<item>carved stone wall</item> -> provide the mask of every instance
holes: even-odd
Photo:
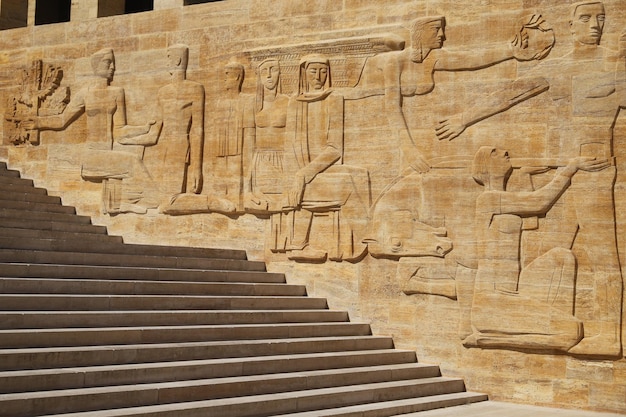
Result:
[[[444,1],[293,1],[227,0],[187,6],[173,1],[155,2],[155,11],[99,18],[96,1],[73,2],[71,22],[4,30],[0,39],[0,100],[4,117],[0,157],[16,168],[128,242],[242,248],[253,258],[266,261],[270,270],[286,272],[290,282],[306,283],[310,294],[328,297],[331,307],[348,308],[353,319],[371,320],[375,333],[393,335],[399,347],[417,348],[422,362],[438,362],[447,375],[463,375],[469,389],[488,392],[492,399],[626,413],[626,361],[624,357],[624,266],[626,262],[626,120],[620,109],[626,106],[626,8],[621,0],[570,2],[543,0]]]

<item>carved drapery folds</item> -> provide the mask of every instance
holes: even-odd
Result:
[[[444,48],[447,20],[442,16],[427,16],[408,23],[406,40],[388,26],[367,37],[349,37],[242,51],[222,67],[223,89],[214,97],[206,97],[204,80],[187,80],[188,47],[174,44],[165,52],[169,82],[153,92],[159,111],[142,125],[127,125],[124,88],[111,85],[115,69],[115,55],[109,48],[92,55],[93,81],[69,95],[69,87],[61,86],[62,68],[36,61],[24,73],[5,113],[5,144],[39,144],[39,130],[62,130],[84,114],[87,130],[81,150],[80,177],[103,184],[103,212],[175,215],[218,213],[236,221],[246,214],[267,220],[266,255],[296,262],[360,262],[367,256],[395,261],[397,278],[405,295],[426,294],[454,299],[459,305],[459,337],[466,347],[543,350],[616,357],[621,353],[622,282],[616,233],[614,188],[617,172],[613,149],[613,129],[620,108],[625,105],[623,55],[600,47],[605,16],[602,2],[581,2],[573,6],[569,17],[574,49],[561,57],[551,56],[555,35],[540,14],[525,16],[511,31],[509,42],[488,44],[479,52]],[[477,71],[510,61],[525,62],[525,75],[502,80],[499,90],[486,92],[479,105],[461,104],[452,112],[416,116],[414,101],[431,100],[441,73]],[[487,128],[485,140],[465,143],[468,127],[480,133],[484,121],[531,99],[540,107],[545,126],[541,139],[497,137]],[[370,118],[377,121],[376,129],[365,129]],[[582,316],[580,305],[594,305]],[[426,106],[432,114],[442,107]],[[439,121],[424,127],[424,120]]]

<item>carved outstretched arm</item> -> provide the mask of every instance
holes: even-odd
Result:
[[[437,54],[437,60],[433,70],[440,71],[455,71],[476,70],[489,67],[514,58],[514,54],[512,48],[507,45],[501,47],[488,50],[482,50],[480,53],[461,51],[440,50],[431,52]]]
[[[435,130],[437,135],[440,140],[452,140],[462,134],[465,129],[470,126],[494,115],[505,111],[518,104],[542,93],[549,89],[549,84],[547,80],[537,76],[536,78],[520,79],[513,82],[510,87],[490,95],[483,104],[470,106],[467,111],[442,120],[438,124]]]
[[[28,129],[51,130],[60,130],[64,129],[81,115],[85,109],[85,105],[84,96],[85,92],[81,90],[74,97],[62,113],[58,115],[39,117],[34,118],[31,122],[33,126],[24,126]]]
[[[527,192],[503,192],[500,199],[500,214],[533,215],[541,215],[547,213],[553,205],[558,199],[562,192],[569,187],[571,178],[579,170],[593,172],[602,170],[611,165],[607,159],[599,159],[587,157],[580,157],[571,160],[566,167],[559,168],[553,179],[546,185],[538,190]]]
[[[149,122],[149,132],[135,136],[128,136],[115,140],[119,143],[123,145],[130,145],[151,146],[155,145],[158,141],[162,127],[163,123],[160,119],[159,121],[153,121]]]
[[[126,109],[125,104],[125,94],[123,89],[119,88],[116,94],[115,101],[116,99],[117,108],[113,116],[113,128],[115,140],[121,143],[125,139],[140,136],[148,133],[153,125],[155,125],[155,121],[153,120],[143,125],[127,125]]]

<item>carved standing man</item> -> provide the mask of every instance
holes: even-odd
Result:
[[[599,46],[605,22],[605,11],[603,3],[596,1],[585,1],[572,5],[569,25],[574,41],[574,50],[560,58],[551,59],[539,64],[529,76],[515,81],[510,87],[490,97],[486,105],[470,107],[470,111],[442,122],[438,133],[441,139],[453,139],[474,123],[508,109],[514,105],[539,93],[547,91],[547,132],[546,155],[559,165],[574,157],[589,156],[604,159],[613,157],[612,140],[614,123],[620,103],[615,84],[615,63],[611,61],[612,53]],[[577,354],[618,355],[621,349],[622,278],[617,246],[613,189],[616,176],[616,166],[609,166],[598,172],[582,172],[573,178],[571,187],[564,194],[562,207],[557,207],[548,214],[545,223],[549,230],[530,233],[525,253],[534,253],[525,263],[556,247],[571,248],[575,245],[586,253],[593,278],[593,296],[590,302],[594,307],[593,318],[584,322],[585,338],[570,351]]]
[[[216,191],[234,204],[238,212],[243,212],[243,184],[244,170],[243,151],[244,141],[253,141],[254,129],[254,114],[252,106],[252,101],[247,95],[242,95],[241,91],[245,73],[243,65],[231,60],[224,68],[224,80],[225,96],[219,100],[217,107],[218,118],[217,125],[218,134],[217,141],[217,156],[214,167],[215,182],[214,187]]]
[[[200,84],[186,79],[189,51],[188,47],[184,45],[172,45],[167,49],[168,70],[171,77],[171,83],[158,90],[158,98],[163,126],[157,145],[146,148],[144,156],[144,162],[149,171],[166,196],[170,197],[177,194],[189,192],[199,194],[202,187],[202,154],[204,138],[204,104],[205,98],[204,87]]]

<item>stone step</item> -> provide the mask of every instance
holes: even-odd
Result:
[[[249,283],[239,282],[235,283],[209,282],[159,281],[120,280],[76,279],[25,278],[0,278],[0,292],[10,294],[87,294],[110,295],[195,295],[230,296],[306,296],[306,289],[305,285],[285,284]]]
[[[276,415],[273,417],[384,417],[399,416],[408,413],[419,413],[425,411],[465,405],[488,400],[488,396],[484,394],[464,391],[454,393],[435,395],[391,401],[381,401],[360,405],[319,410]],[[464,410],[450,409],[447,416],[465,416]],[[489,414],[489,416],[504,416],[501,414]],[[487,417],[487,414],[480,414],[481,417]]]
[[[0,175],[0,187],[2,187],[2,190],[6,190],[10,187],[17,187],[27,189],[34,189],[38,190],[34,193],[40,193],[43,191],[44,194],[47,194],[47,190],[43,188],[35,187],[33,179],[28,179],[19,177],[15,177],[3,176]]]
[[[138,326],[212,325],[241,324],[301,323],[330,322],[349,322],[348,315],[346,311],[320,310],[301,310],[211,311],[202,310],[198,311],[189,310],[185,311],[161,310],[163,311],[125,311],[103,312],[84,311],[68,312],[34,312],[30,311],[12,312],[0,312],[0,329],[33,329],[56,328],[84,328]]]
[[[235,249],[206,248],[198,247],[168,246],[133,244],[125,243],[123,246],[115,247],[116,251],[111,253],[119,253],[133,255],[166,256],[189,257],[207,258],[230,259],[246,260],[247,256],[245,250]]]
[[[277,394],[262,394],[242,397],[148,406],[72,413],[71,417],[129,416],[160,417],[164,416],[189,417],[211,416],[230,417],[246,417],[275,416],[277,412],[282,413],[316,410],[323,410],[331,408],[374,403],[382,400],[398,400],[454,393],[465,389],[462,380],[440,377],[386,382],[338,387],[314,389]]]
[[[0,183],[0,201],[18,201],[36,203],[42,203],[62,205],[60,197],[53,196],[49,196],[45,194],[26,192],[18,190],[8,187],[2,187]]]
[[[265,266],[264,262],[232,259],[181,257],[168,256],[133,255],[119,254],[108,254],[77,252],[40,251],[21,249],[0,249],[0,262],[13,263],[57,264],[66,265],[136,267],[161,268],[170,268],[225,270],[250,271],[265,272]],[[281,278],[278,282],[285,282]]]
[[[30,215],[35,212],[40,213],[52,213],[75,214],[76,212],[75,208],[71,206],[65,206],[60,204],[25,201],[17,201],[0,199],[0,208],[26,211]]]
[[[145,384],[49,391],[0,395],[0,417],[23,417],[54,413],[62,413],[144,406],[247,396],[340,387],[395,381],[414,380],[428,378],[431,383],[438,383],[442,380],[437,367],[413,363],[397,365],[365,367],[238,377],[234,377]]]
[[[24,209],[6,208],[0,206],[0,218],[22,219],[26,220],[43,221],[67,223],[75,223],[87,225],[91,225],[91,218],[87,216],[83,216],[69,213],[59,213],[35,211],[31,211],[26,214]]]
[[[89,224],[71,222],[63,222],[47,220],[38,220],[26,217],[25,216],[13,218],[9,217],[2,217],[0,213],[0,227],[29,229],[44,230],[54,230],[75,233],[94,233],[106,235],[108,233],[106,227]]]
[[[124,239],[120,236],[115,236],[106,234],[92,233],[75,233],[66,231],[54,230],[43,230],[19,228],[14,228],[0,227],[0,235],[5,239],[16,241],[26,242],[30,244],[32,249],[36,249],[38,240],[47,243],[41,246],[46,247],[55,246],[55,241],[70,242],[75,246],[82,247],[86,245],[91,246],[101,242],[105,244],[122,244]],[[0,241],[0,246],[4,243]]]
[[[213,282],[229,282],[234,283],[238,282],[253,283],[285,283],[284,274],[258,271],[218,270],[202,269],[164,268],[76,265],[34,264],[0,262],[0,276],[12,278],[48,278],[71,279],[139,280],[164,281]]]
[[[327,308],[326,298],[301,297],[289,297],[203,296],[162,296],[104,295],[58,295],[36,294],[0,294],[0,311],[92,311],[143,310],[266,310],[323,309]]]
[[[80,367],[13,371],[0,371],[0,393],[10,393],[43,391],[124,385],[235,377],[245,377],[270,374],[364,367],[402,364],[406,366],[416,362],[415,352],[395,349],[384,350],[345,351],[297,354],[219,359],[207,359],[184,361]]]
[[[0,169],[0,176],[6,177],[19,178],[20,178],[20,173],[19,171],[6,168],[2,169]]]
[[[393,349],[393,341],[390,337],[376,336],[343,336],[337,337],[270,339],[174,343],[154,344],[85,346],[77,347],[59,347],[4,349],[0,350],[0,370],[12,370],[43,369],[140,363],[229,358],[305,354],[325,352],[379,350]]]
[[[293,323],[221,325],[164,326],[115,327],[81,328],[38,329],[35,333],[30,329],[14,329],[0,330],[0,348],[48,347],[110,345],[117,344],[164,343],[204,341],[266,339],[332,336],[362,336],[371,334],[369,324],[351,322],[329,323]]]

